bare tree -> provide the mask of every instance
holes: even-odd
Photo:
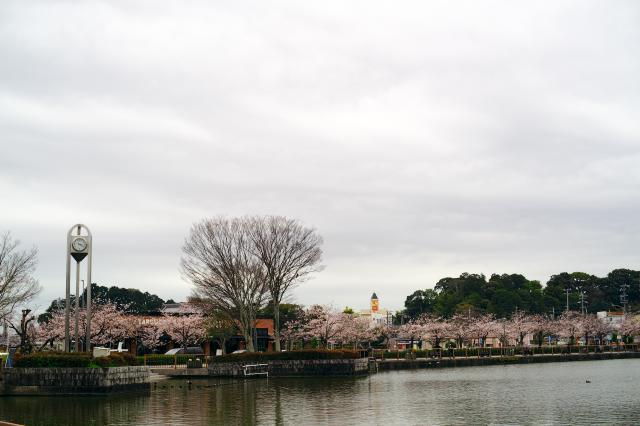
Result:
[[[8,232],[0,236],[0,319],[10,315],[16,306],[24,304],[37,295],[41,288],[38,282],[32,275],[35,270],[38,260],[38,253],[35,247],[29,250],[19,251],[17,249],[19,242],[12,239]]]
[[[250,217],[250,233],[253,253],[264,264],[266,283],[274,309],[275,350],[280,352],[280,305],[287,294],[295,285],[308,278],[311,273],[321,270],[322,251],[320,247],[322,239],[313,228],[304,227],[299,221],[281,216]]]
[[[210,304],[212,310],[218,310],[230,317],[238,320],[240,329],[245,339],[248,351],[254,352],[252,331],[255,325],[257,311],[264,304],[266,293],[264,268],[260,260],[253,255],[251,248],[252,243],[249,233],[249,223],[247,219],[217,217],[203,220],[193,225],[183,247],[183,256],[181,262],[181,269],[184,277],[191,281],[195,286],[194,295]]]
[[[36,335],[36,330],[34,326],[35,316],[29,316],[32,310],[23,308],[19,323],[11,318],[7,319],[8,324],[17,334],[20,340],[19,348],[21,353],[29,353],[32,351],[33,345]]]

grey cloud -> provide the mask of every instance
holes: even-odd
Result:
[[[177,273],[181,243],[191,223],[208,214],[286,214],[317,227],[325,239],[326,271],[297,290],[294,299],[302,303],[329,302],[361,307],[373,290],[395,309],[412,289],[433,285],[438,278],[463,272],[520,272],[541,281],[563,269],[604,273],[617,266],[635,267],[634,247],[640,233],[634,216],[639,207],[640,105],[639,7],[633,2],[455,2],[360,3],[242,2],[216,6],[207,2],[7,2],[0,4],[0,193],[7,204],[0,211],[0,224],[26,243],[41,247],[40,279],[46,288],[40,304],[61,293],[63,233],[76,221],[88,223],[96,237],[96,281],[135,287],[179,299],[191,291]]]

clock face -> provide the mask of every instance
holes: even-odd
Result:
[[[83,238],[75,238],[72,243],[72,247],[75,251],[80,252],[84,251],[87,247],[87,241]]]

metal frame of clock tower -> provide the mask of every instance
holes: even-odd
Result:
[[[76,263],[76,291],[75,304],[74,351],[78,353],[81,349],[80,340],[79,320],[80,306],[79,302],[80,296],[80,263],[87,257],[86,300],[86,336],[84,340],[84,350],[88,352],[91,348],[91,284],[92,250],[92,236],[90,230],[84,224],[76,224],[67,232],[66,288],[65,319],[65,352],[70,352],[71,348],[70,329],[70,289],[71,267],[71,260],[74,259]],[[76,232],[74,236],[74,229]]]

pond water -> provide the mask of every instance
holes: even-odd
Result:
[[[32,425],[116,425],[295,424],[299,425],[318,424],[350,425],[397,424],[640,424],[640,359],[474,367],[431,370],[418,370],[383,372],[369,377],[349,378],[278,378],[237,381],[210,379],[195,379],[190,386],[185,379],[162,380],[149,392],[87,397],[0,397],[0,420]]]

